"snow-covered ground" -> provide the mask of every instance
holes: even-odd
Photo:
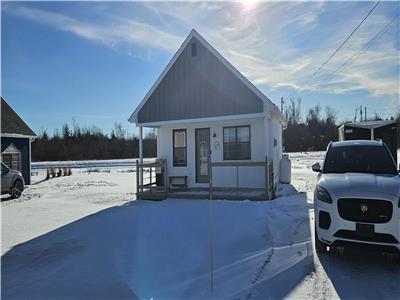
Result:
[[[111,162],[108,168],[86,168],[72,169],[72,176],[60,177],[44,181],[46,174],[46,169],[37,169],[38,173],[32,177],[33,184],[27,187],[20,199],[9,200],[7,195],[2,195],[2,254],[13,246],[41,235],[86,216],[116,205],[122,205],[136,198],[134,194],[136,186],[134,167],[114,167]]]
[[[323,152],[291,153],[293,186],[286,185],[279,187],[277,200],[271,201],[213,201],[211,212],[209,201],[199,200],[134,201],[135,173],[131,164],[123,165],[119,162],[102,162],[103,166],[90,164],[73,170],[73,175],[40,182],[44,175],[43,168],[38,168],[37,183],[28,188],[21,199],[2,202],[2,298],[39,298],[44,299],[67,298],[151,298],[155,299],[218,298],[252,299],[257,298],[295,298],[299,299],[322,298],[400,298],[400,267],[373,254],[360,253],[341,256],[333,255],[316,255],[312,247],[313,221],[312,193],[316,177],[310,168],[313,163],[323,159]],[[211,248],[213,255],[213,290],[210,289]]]

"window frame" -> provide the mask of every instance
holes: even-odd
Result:
[[[176,167],[186,167],[187,165],[187,130],[185,129],[173,129],[172,134],[172,142],[173,160],[173,166]],[[185,146],[183,147],[175,147],[175,132],[184,132],[185,134]],[[178,163],[176,162],[175,149],[185,149],[185,162],[183,163]]]
[[[223,133],[222,131],[223,139],[223,160],[231,161],[244,160],[251,160],[251,134],[251,125],[236,125],[234,126],[223,126]],[[240,142],[236,141],[238,140],[238,128],[248,128],[249,130],[249,142],[248,140],[249,148],[249,155],[244,158],[226,158],[225,149],[225,145],[228,144],[240,144]],[[225,139],[225,129],[229,129],[230,128],[235,128],[235,142],[226,142]],[[241,142],[243,144],[245,143]]]

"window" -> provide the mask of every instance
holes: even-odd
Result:
[[[178,130],[173,130],[173,166],[186,166],[187,164],[187,158],[186,137],[186,129],[176,129]]]
[[[242,160],[251,159],[250,142],[250,126],[239,126],[237,127],[224,127],[223,132],[223,152],[224,160]]]
[[[21,171],[21,153],[17,147],[12,143],[2,152],[2,162],[10,168],[12,169]]]

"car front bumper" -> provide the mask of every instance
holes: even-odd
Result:
[[[356,222],[346,220],[341,217],[337,208],[337,201],[334,199],[332,204],[326,203],[315,199],[315,220],[316,228],[319,240],[331,246],[341,246],[361,248],[376,250],[381,249],[384,251],[390,251],[395,250],[400,253],[400,209],[394,204],[392,217],[388,223],[377,223],[373,224],[374,228],[373,234],[369,235],[360,234],[356,228]],[[326,217],[326,213],[328,213],[330,218],[330,222],[327,222]],[[372,223],[364,223],[368,225]]]

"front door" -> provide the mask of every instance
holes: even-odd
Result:
[[[210,129],[208,128],[195,129],[196,143],[195,147],[196,149],[196,182],[201,183],[207,183],[209,174],[208,165],[208,158],[210,151]]]

